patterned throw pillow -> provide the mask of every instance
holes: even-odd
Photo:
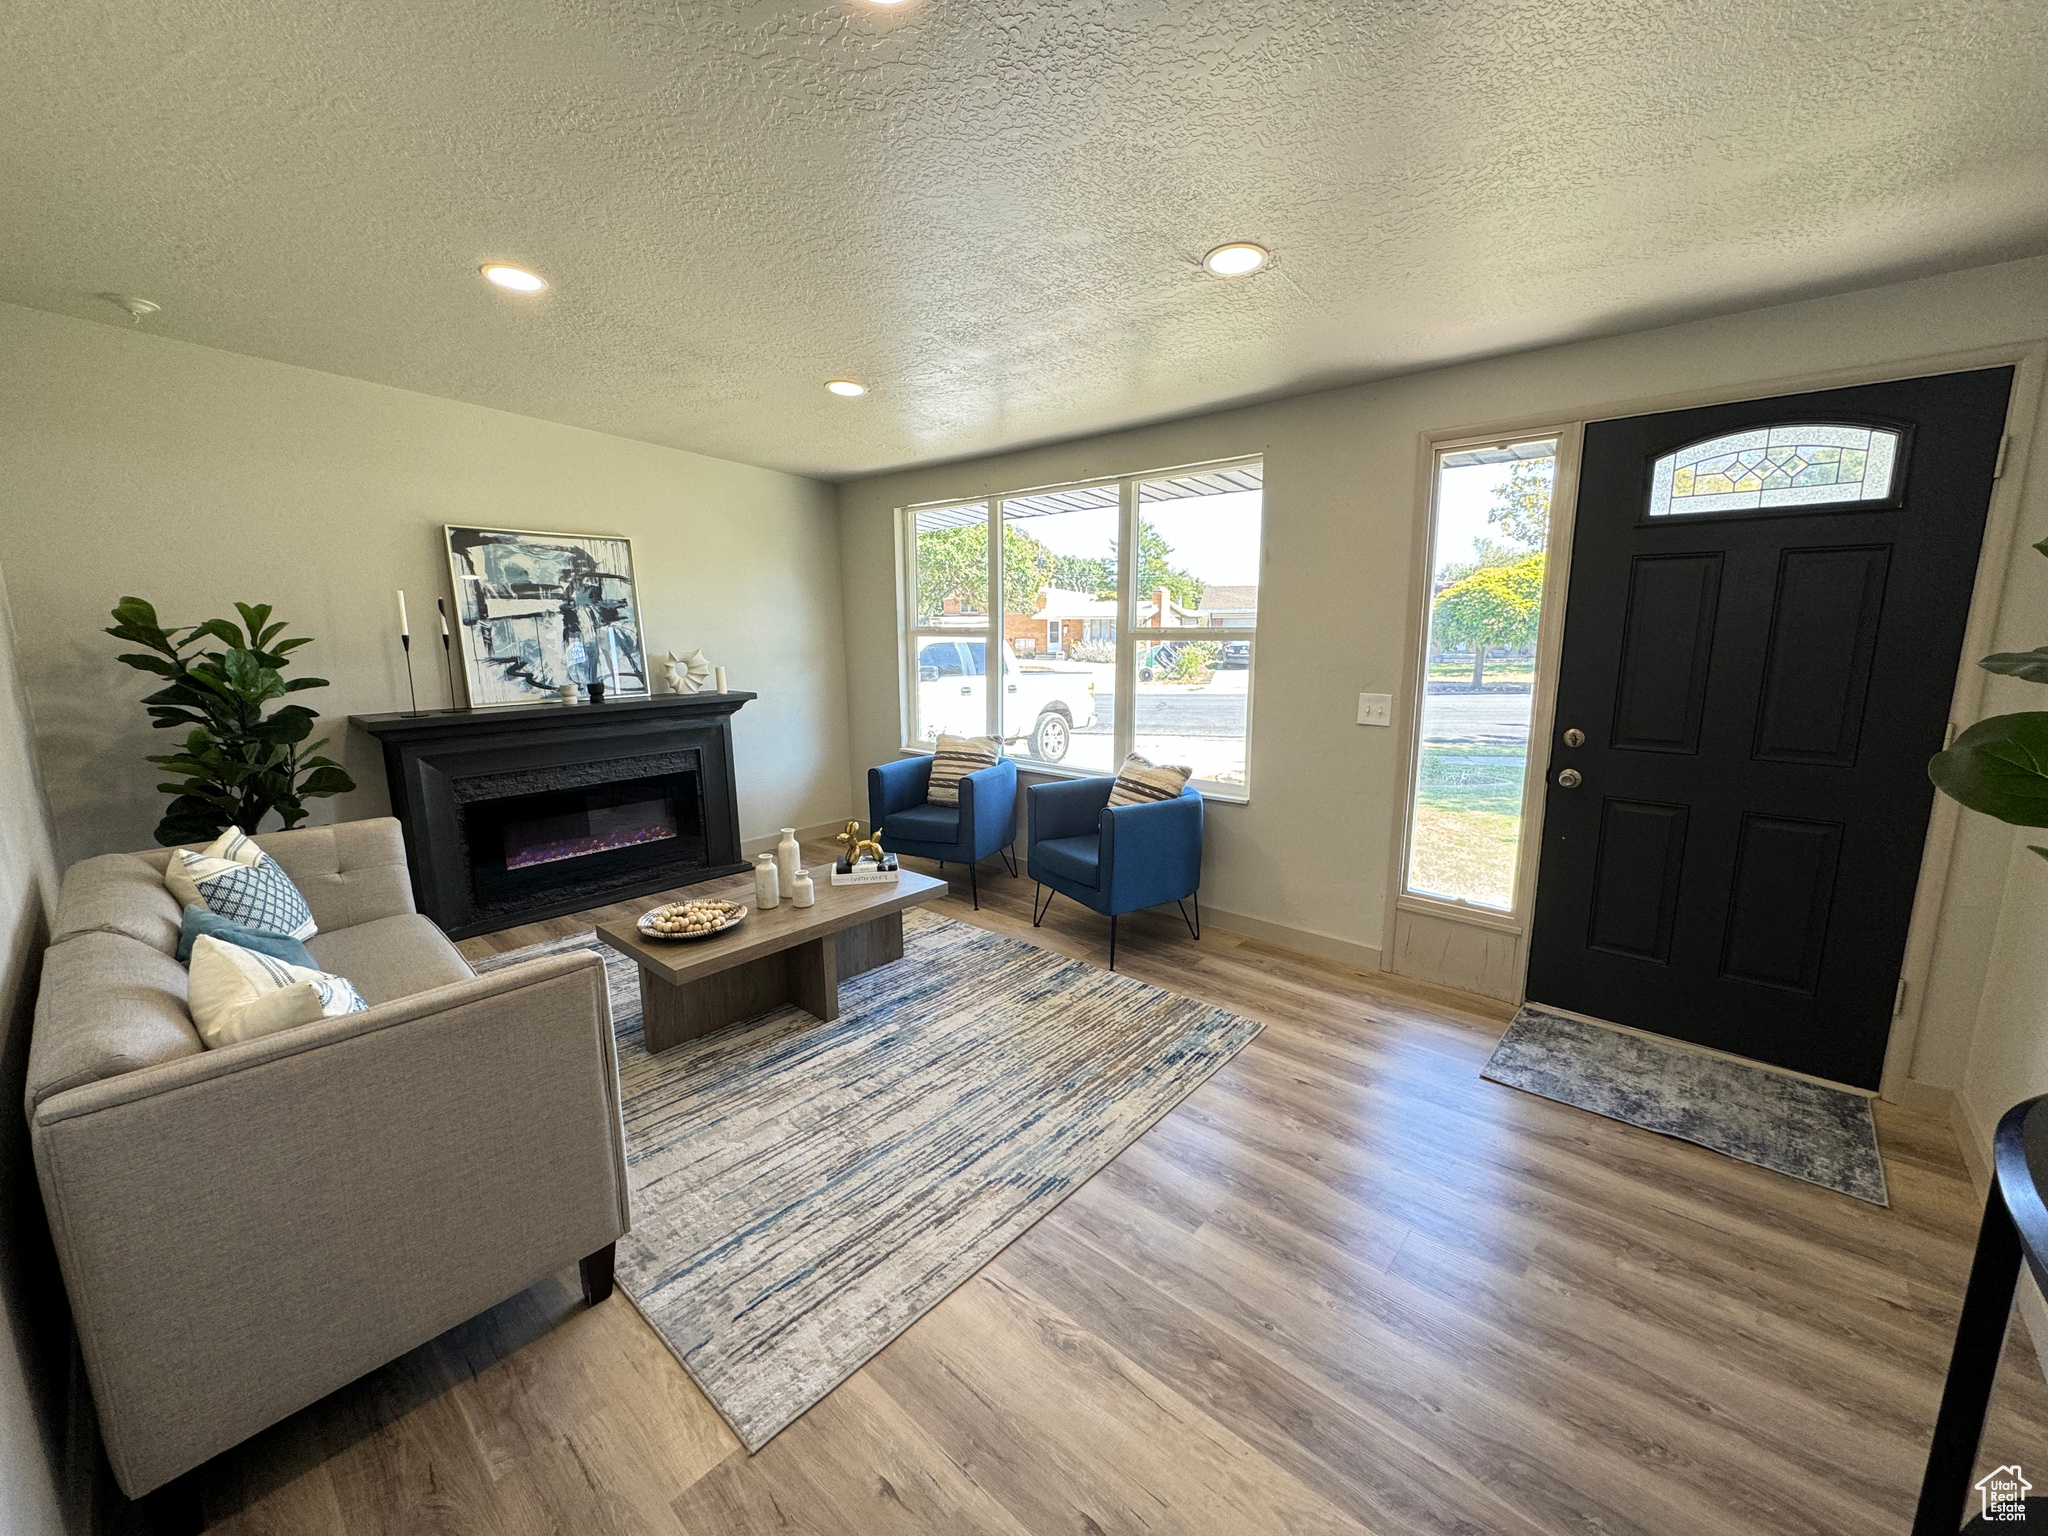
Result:
[[[345,978],[297,966],[202,934],[194,941],[187,1005],[204,1044],[210,1048],[251,1040],[302,1024],[364,1010],[368,1004]]]
[[[230,827],[198,856],[173,854],[164,874],[165,883],[182,906],[204,905],[197,890],[189,860],[195,857],[203,862],[202,872],[213,873],[231,865],[253,865],[265,857],[252,839],[238,828]]]
[[[1140,754],[1132,753],[1126,760],[1115,781],[1107,803],[1111,808],[1174,799],[1180,794],[1193,773],[1190,767],[1154,764]]]
[[[302,895],[280,866],[251,846],[255,861],[243,862],[180,850],[173,860],[193,887],[194,903],[235,922],[284,934],[301,942],[317,934],[317,926]]]
[[[959,805],[959,781],[968,774],[995,766],[999,758],[999,746],[991,737],[970,738],[941,734],[936,745],[927,796],[928,802],[936,804]]]

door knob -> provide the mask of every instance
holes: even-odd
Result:
[[[1586,739],[1583,731],[1578,728],[1570,728],[1565,731],[1563,738],[1564,742],[1567,746],[1575,748],[1583,745]]]
[[[1557,777],[1558,786],[1569,789],[1578,787],[1582,781],[1582,776],[1577,769],[1567,768],[1560,771]]]

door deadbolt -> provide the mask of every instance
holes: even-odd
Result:
[[[1583,745],[1585,741],[1585,734],[1581,729],[1573,727],[1566,730],[1563,737],[1565,745],[1575,748]]]
[[[1582,776],[1577,769],[1567,768],[1560,771],[1557,777],[1558,786],[1569,789],[1578,787],[1582,781]]]

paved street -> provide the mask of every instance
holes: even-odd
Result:
[[[1423,738],[1431,743],[1488,744],[1527,743],[1532,697],[1529,693],[1497,694],[1439,694],[1426,695]]]
[[[1169,694],[1140,690],[1137,700],[1136,727],[1140,734],[1194,738],[1225,737],[1236,738],[1243,734],[1246,718],[1247,697],[1244,692],[1220,693],[1210,690],[1193,690]],[[1109,721],[1114,718],[1115,694],[1097,692],[1097,726],[1076,735],[1109,734]]]

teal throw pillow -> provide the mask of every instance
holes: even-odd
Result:
[[[287,934],[236,921],[195,904],[185,906],[176,959],[189,965],[195,939],[203,935],[297,966],[316,971],[322,969],[303,943]]]

